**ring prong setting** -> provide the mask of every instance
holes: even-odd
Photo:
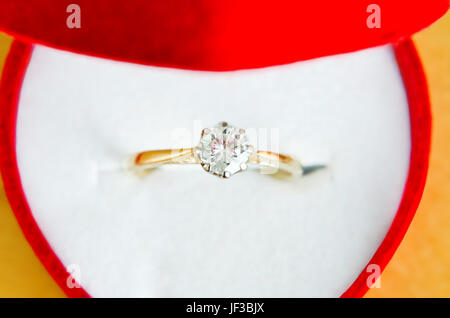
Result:
[[[247,169],[247,165],[254,148],[250,144],[245,129],[234,127],[225,122],[221,122],[212,128],[206,128],[202,130],[200,141],[196,149],[196,154],[199,161],[202,165],[205,171],[217,176],[225,178],[229,178],[233,175],[239,172]]]

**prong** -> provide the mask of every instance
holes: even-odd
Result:
[[[240,130],[239,128],[239,132],[242,136],[243,135],[246,133],[246,130],[242,128]]]
[[[225,178],[229,178],[231,175],[232,174],[228,171],[226,171],[223,173],[223,177]]]
[[[202,164],[202,168],[207,172],[210,172],[210,165],[208,164]]]
[[[195,146],[197,147],[194,147],[194,154],[197,159],[200,160],[201,152],[201,150],[199,146]]]
[[[227,127],[228,125],[228,123],[224,121],[220,122],[219,125],[223,127]]]
[[[208,134],[212,131],[208,128],[204,128],[201,133],[202,137],[204,134]]]

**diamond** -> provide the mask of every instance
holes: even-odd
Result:
[[[227,178],[240,171],[245,170],[249,159],[253,149],[249,143],[247,134],[244,129],[238,128],[223,122],[211,128],[205,128],[202,132],[200,142],[196,149],[196,153],[204,170],[215,175]]]

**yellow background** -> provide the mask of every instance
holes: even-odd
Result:
[[[450,13],[426,30],[415,35],[414,39],[425,67],[430,88],[433,114],[433,137],[430,169],[423,199],[407,234],[395,255],[381,277],[381,288],[370,290],[365,297],[450,297],[450,166],[449,162],[450,158]],[[65,296],[40,263],[25,239],[9,206],[1,184],[0,193],[0,297],[61,297]],[[12,39],[0,33],[0,68],[1,70]]]

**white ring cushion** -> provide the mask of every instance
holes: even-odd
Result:
[[[54,250],[65,265],[74,264],[80,268],[81,284],[93,297],[118,296],[194,297],[266,297],[339,296],[349,287],[366,265],[388,231],[401,199],[409,166],[410,142],[409,111],[404,87],[391,46],[282,66],[223,73],[190,71],[137,65],[78,55],[38,46],[34,50],[21,93],[17,123],[17,156],[23,187],[34,217]],[[256,173],[242,173],[225,180],[207,174],[198,166],[165,167],[143,177],[123,170],[122,163],[127,156],[141,150],[165,148],[178,145],[191,146],[198,141],[200,130],[223,120],[245,128],[269,128],[279,133],[279,151],[301,157],[304,163],[326,163],[328,168],[294,182],[281,181]]]

